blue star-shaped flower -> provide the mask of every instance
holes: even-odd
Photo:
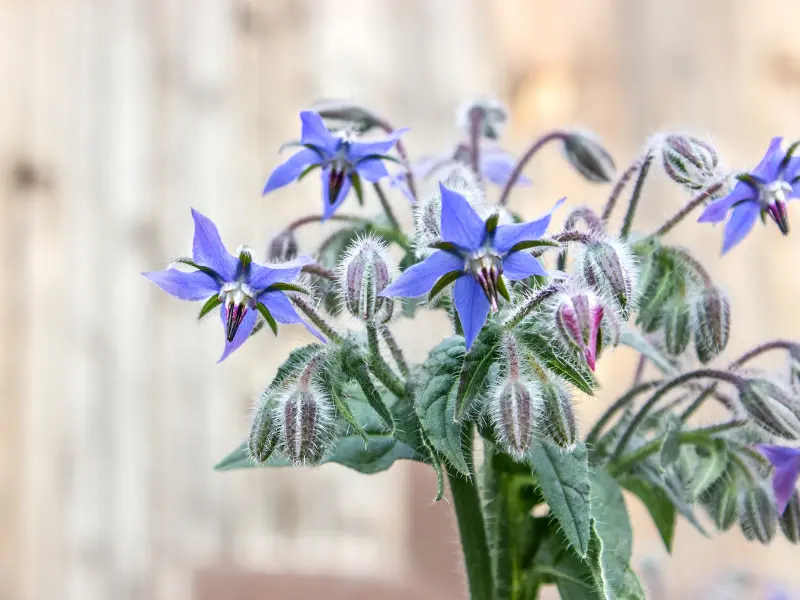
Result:
[[[192,259],[179,259],[178,262],[193,266],[197,270],[189,272],[170,267],[161,271],[142,273],[163,290],[179,299],[192,301],[207,300],[201,316],[219,305],[221,318],[226,331],[226,344],[220,362],[243,344],[252,332],[259,312],[274,329],[276,322],[287,324],[297,323],[305,325],[314,335],[325,341],[320,334],[308,326],[299,316],[283,290],[291,289],[291,282],[295,280],[303,266],[313,262],[309,257],[299,257],[290,262],[265,265],[255,263],[249,251],[245,249],[236,257],[228,253],[214,223],[196,210],[191,209],[195,226]]]
[[[788,234],[789,227],[786,206],[787,201],[800,197],[800,158],[792,158],[793,145],[787,153],[781,149],[782,137],[774,137],[762,161],[749,174],[741,175],[740,180],[728,195],[709,204],[699,218],[699,222],[719,222],[724,220],[731,210],[731,214],[724,231],[723,255],[743,240],[752,229],[759,215],[764,219],[768,214],[784,235]]]
[[[323,194],[323,221],[331,217],[345,200],[352,186],[360,193],[360,177],[373,183],[390,176],[383,162],[398,140],[408,129],[396,130],[380,141],[358,141],[345,134],[336,134],[327,129],[320,114],[312,111],[300,112],[302,127],[300,144],[304,148],[292,156],[272,172],[263,190],[265,194],[293,182],[315,167],[321,167]]]
[[[794,492],[800,473],[800,448],[794,448],[776,445],[758,445],[758,450],[771,462],[775,469],[773,476],[773,488],[779,514],[783,514]]]
[[[498,293],[502,293],[505,288],[501,276],[514,281],[534,275],[548,275],[540,262],[525,250],[530,241],[539,239],[545,232],[550,222],[552,213],[564,200],[559,200],[551,211],[533,222],[498,226],[496,216],[483,220],[464,196],[440,183],[441,199],[441,243],[437,244],[438,250],[421,262],[407,269],[380,294],[386,296],[416,297],[427,293],[445,276],[449,282],[455,281],[453,293],[455,307],[462,325],[467,347],[471,346],[484,324],[491,309],[497,310]]]

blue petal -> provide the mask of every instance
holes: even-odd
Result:
[[[391,187],[399,190],[412,204],[416,202],[416,198],[412,194],[407,181],[407,172],[400,172],[390,178],[389,185]]]
[[[440,182],[441,202],[442,206],[441,221],[441,240],[453,244],[468,251],[477,250],[483,243],[485,232],[485,224],[473,207],[461,194],[450,189]]]
[[[201,271],[187,272],[172,268],[160,271],[141,273],[155,283],[163,290],[171,295],[183,300],[194,301],[206,299],[219,293],[219,285],[211,276]]]
[[[408,268],[394,281],[381,292],[380,296],[417,297],[428,292],[440,277],[452,271],[460,271],[464,269],[464,260],[445,251],[437,251],[421,262]]]
[[[401,136],[409,130],[408,128],[394,130],[394,131],[384,138],[379,140],[362,142],[355,141],[349,142],[347,156],[355,161],[373,155],[385,155],[392,150]]]
[[[465,276],[456,281],[453,294],[455,306],[463,329],[467,349],[469,349],[485,323],[490,309],[490,303],[478,282],[472,276]]]
[[[341,140],[331,132],[326,126],[322,118],[318,113],[311,111],[304,111],[300,113],[302,125],[301,136],[301,143],[314,146],[327,153],[331,153],[335,151],[340,144]]]
[[[724,240],[722,254],[724,254],[744,239],[752,229],[760,213],[760,208],[758,204],[754,202],[746,202],[735,207],[728,222],[725,227],[724,234]]]
[[[376,183],[382,179],[390,176],[383,162],[379,159],[365,159],[356,164],[355,171],[361,176],[369,182]]]
[[[276,168],[271,174],[263,190],[262,194],[266,194],[274,190],[284,186],[296,180],[308,166],[321,163],[321,157],[317,152],[311,149],[305,148],[292,156]]]
[[[758,451],[767,458],[774,467],[779,468],[792,467],[790,468],[800,469],[800,448],[794,448],[786,446],[763,444],[757,445]]]
[[[498,148],[487,148],[480,154],[481,170],[483,177],[492,183],[498,186],[504,186],[508,181],[516,166],[517,161],[510,153]],[[516,185],[528,185],[532,182],[522,174],[516,181]]]
[[[759,163],[751,172],[752,175],[766,182],[770,182],[776,179],[778,168],[784,156],[784,154],[781,148],[783,137],[773,137],[767,151]]]
[[[314,262],[310,257],[300,256],[290,261],[282,263],[274,263],[266,265],[251,263],[250,271],[249,284],[254,290],[258,291],[263,290],[276,283],[280,282],[285,283],[294,281],[299,274],[303,266],[310,264]]]
[[[791,158],[787,167],[782,175],[783,179],[792,185],[793,189],[793,198],[797,198],[800,193],[800,182],[792,184],[791,182],[800,175],[800,156]]]
[[[232,342],[225,341],[225,347],[223,352],[217,363],[221,362],[237,349],[248,339],[254,328],[257,320],[257,309],[248,308],[236,333]],[[220,308],[220,314],[223,325],[223,329],[226,325],[225,308],[224,303]]]
[[[344,201],[349,193],[352,184],[349,176],[345,175],[344,179],[338,194],[332,205],[329,201],[330,195],[330,167],[322,170],[323,215],[322,223],[330,218]]]
[[[263,293],[257,298],[259,302],[263,303],[277,321],[283,324],[302,324],[314,335],[324,343],[328,342],[321,333],[309,325],[297,312],[285,294],[279,291],[274,291]]]
[[[719,222],[725,219],[729,211],[736,203],[750,200],[757,201],[757,192],[751,186],[744,182],[739,181],[728,195],[712,202],[707,205],[698,219],[698,222]]]
[[[800,472],[800,465],[790,466],[776,467],[773,477],[773,489],[779,514],[783,514],[795,490]]]
[[[554,206],[551,210],[537,220],[521,224],[505,225],[498,226],[494,237],[494,246],[497,251],[501,253],[507,252],[515,245],[524,241],[539,239],[546,231],[549,225],[554,211],[558,209],[565,200],[563,197]]]
[[[523,251],[511,253],[502,260],[503,270],[503,274],[508,279],[512,281],[523,279],[532,275],[547,276],[548,273],[537,259],[532,256],[529,252]]]
[[[208,218],[192,207],[192,214],[195,227],[193,241],[193,258],[195,262],[203,266],[208,267],[215,271],[226,281],[232,281],[239,259],[229,254],[222,241],[216,225]]]

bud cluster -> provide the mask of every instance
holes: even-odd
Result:
[[[707,187],[719,179],[718,164],[718,154],[712,145],[705,141],[694,136],[677,134],[668,134],[659,139],[658,147],[661,153],[663,167],[668,176],[673,180],[691,190],[700,190]]]
[[[631,311],[635,309],[637,302],[637,292],[638,270],[636,262],[628,246],[610,237],[588,243],[578,258],[576,267],[577,273],[585,284],[598,292],[608,303],[612,303],[618,307],[622,319],[626,320]]]
[[[337,284],[342,306],[349,314],[365,323],[373,325],[385,324],[392,319],[395,304],[393,299],[378,295],[390,284],[396,271],[396,266],[387,249],[385,242],[378,237],[368,236],[356,240],[348,247],[337,268]]]
[[[739,391],[739,400],[743,409],[757,428],[770,435],[789,440],[800,440],[800,401],[790,390],[773,380],[754,376],[743,381]]]

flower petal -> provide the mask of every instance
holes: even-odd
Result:
[[[348,148],[347,156],[356,161],[372,155],[385,155],[392,150],[401,136],[410,130],[407,128],[403,128],[392,131],[388,136],[381,139],[373,141],[363,141],[365,142],[354,141],[350,142]]]
[[[492,183],[498,186],[504,186],[508,181],[516,166],[517,161],[511,154],[499,148],[486,149],[480,154],[481,172],[483,177]],[[520,186],[530,185],[532,181],[523,175],[520,175],[515,184]]]
[[[477,213],[472,205],[459,193],[447,187],[440,181],[441,202],[442,206],[441,223],[441,240],[453,244],[468,251],[476,250],[482,245],[485,234],[485,222]]]
[[[773,466],[777,468],[783,468],[789,466],[800,471],[800,448],[792,448],[787,446],[760,444],[755,446],[761,454],[770,461]]]
[[[352,184],[349,176],[345,174],[339,191],[333,203],[330,202],[330,167],[322,170],[323,213],[322,223],[327,221],[344,201],[349,193]]]
[[[416,202],[416,199],[411,192],[408,182],[408,176],[407,172],[403,171],[396,174],[390,178],[389,185],[391,187],[399,190],[412,204]]]
[[[199,271],[187,272],[172,268],[160,271],[141,273],[155,283],[164,291],[182,300],[194,301],[203,300],[219,293],[219,285],[209,274]]]
[[[305,148],[292,156],[273,170],[261,194],[266,194],[274,190],[289,184],[297,179],[308,166],[315,164],[319,164],[321,160],[320,154],[310,148]]]
[[[795,490],[800,472],[800,468],[796,466],[795,468],[789,467],[776,468],[772,480],[776,503],[779,514],[784,513]]]
[[[533,240],[541,238],[546,231],[550,223],[553,214],[564,202],[566,198],[562,198],[554,205],[552,209],[536,220],[521,224],[505,225],[498,226],[494,237],[494,246],[497,251],[501,253],[507,252],[515,245],[523,241]]]
[[[778,168],[784,157],[784,153],[781,148],[783,137],[773,137],[767,150],[764,156],[756,167],[751,171],[751,175],[766,182],[770,182],[776,179],[778,175]]]
[[[243,344],[248,338],[254,329],[257,319],[257,310],[252,308],[248,308],[236,333],[233,340],[229,343],[226,339],[224,351],[217,362],[220,363]],[[226,324],[225,309],[223,304],[220,309],[220,314],[224,328]]]
[[[231,281],[234,276],[239,259],[229,254],[222,241],[216,225],[208,218],[192,207],[192,214],[194,222],[193,253],[193,260],[198,264],[210,268],[215,271],[226,281]]]
[[[521,251],[511,253],[502,260],[503,270],[503,275],[508,279],[512,281],[523,279],[532,275],[547,276],[548,273],[537,259],[532,256],[529,252]]]
[[[757,191],[745,182],[739,181],[728,195],[712,202],[707,205],[698,219],[698,222],[711,222],[713,223],[723,221],[734,204],[750,200],[757,201]]]
[[[354,170],[361,176],[369,182],[376,183],[383,178],[389,177],[389,174],[382,160],[375,158],[370,158],[357,163]]]
[[[304,111],[300,113],[302,125],[301,134],[301,143],[314,146],[324,152],[334,152],[338,146],[341,140],[330,131],[326,126],[321,116],[317,113],[313,111]]]
[[[478,282],[472,276],[465,276],[456,281],[453,293],[455,306],[463,329],[467,349],[468,351],[486,321],[490,308],[490,303]]]
[[[435,252],[421,262],[408,268],[395,280],[380,293],[381,296],[418,297],[428,292],[440,277],[452,271],[460,271],[464,269],[464,260],[454,255],[441,250]]]
[[[250,270],[249,284],[255,291],[261,291],[278,282],[287,283],[294,281],[299,274],[303,266],[310,264],[314,262],[310,257],[300,256],[290,261],[282,263],[263,264],[251,263]]]
[[[277,322],[284,324],[301,324],[305,326],[307,330],[323,342],[327,343],[326,338],[317,330],[309,325],[298,313],[288,298],[283,292],[277,291],[263,293],[258,297],[258,301],[264,304],[273,316]]]
[[[760,212],[760,208],[758,204],[754,202],[746,202],[736,206],[733,211],[729,220],[726,224],[724,232],[724,240],[722,254],[726,253],[732,248],[742,241],[752,229],[758,218]]]

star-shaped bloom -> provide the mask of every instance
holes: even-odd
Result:
[[[699,222],[722,222],[731,213],[724,232],[723,254],[743,240],[752,229],[759,216],[765,220],[767,215],[775,222],[783,235],[787,235],[789,230],[786,205],[788,201],[800,197],[800,158],[793,158],[794,144],[787,153],[781,149],[782,137],[773,138],[765,155],[753,171],[739,176],[739,181],[728,195],[710,203],[699,217]]]
[[[373,183],[390,176],[383,162],[406,129],[395,130],[383,139],[371,141],[359,141],[347,132],[332,132],[325,125],[321,115],[312,111],[300,112],[302,127],[300,145],[304,148],[296,153],[273,171],[264,187],[263,195],[297,180],[316,167],[321,167],[323,195],[323,221],[328,219],[344,201],[352,188],[356,189],[357,195],[361,194],[360,177]]]
[[[192,208],[195,227],[192,258],[182,258],[175,261],[195,268],[192,272],[171,267],[161,271],[142,273],[163,290],[179,299],[192,301],[207,300],[201,311],[201,317],[218,306],[226,335],[226,344],[220,362],[243,344],[253,331],[259,313],[275,331],[277,322],[287,324],[303,324],[315,335],[324,341],[320,334],[308,326],[299,316],[284,292],[301,288],[291,283],[297,278],[303,266],[313,262],[309,257],[299,257],[289,262],[264,265],[255,263],[249,250],[243,248],[236,257],[227,252],[214,222]]]
[[[486,321],[490,310],[497,311],[498,295],[508,296],[503,277],[513,282],[533,275],[548,276],[540,262],[525,250],[545,233],[550,222],[552,213],[564,200],[557,202],[553,209],[535,221],[509,225],[497,225],[497,214],[483,220],[464,196],[440,183],[441,201],[441,241],[436,244],[437,250],[421,262],[407,269],[380,294],[385,296],[418,297],[455,281],[453,292],[454,303],[464,332],[467,348],[471,346]]]
[[[779,514],[783,514],[794,492],[800,473],[800,448],[794,448],[776,445],[757,445],[758,450],[774,465],[773,482],[773,488]]]

